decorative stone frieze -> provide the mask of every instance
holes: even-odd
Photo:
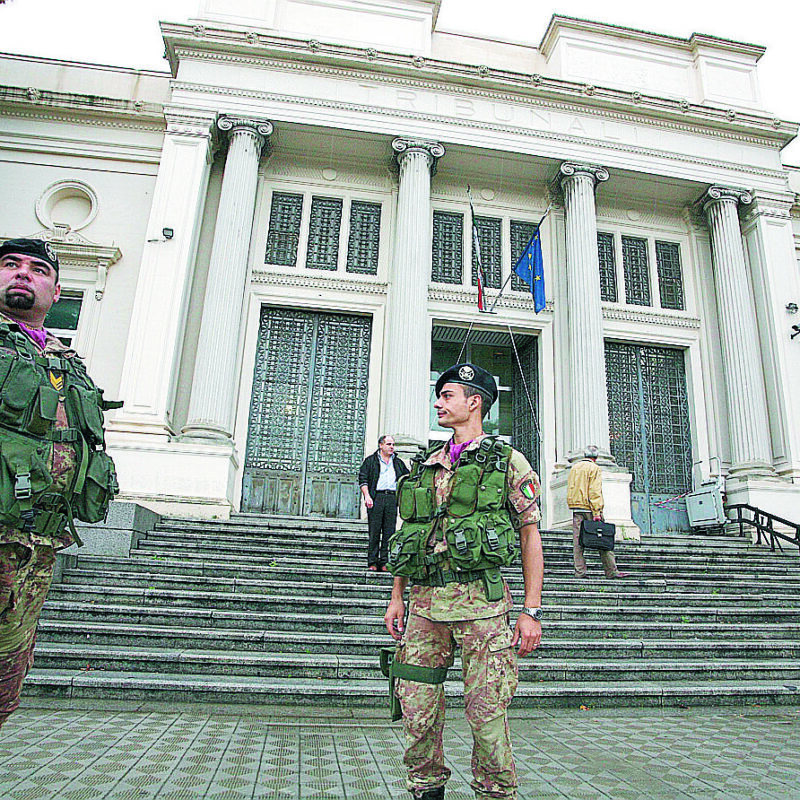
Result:
[[[759,336],[744,251],[739,216],[739,206],[752,204],[752,194],[747,190],[716,185],[709,188],[701,200],[701,205],[708,220],[711,241],[723,368],[727,394],[731,468],[731,476],[757,476],[772,475],[770,440],[765,391],[759,348]]]
[[[235,393],[237,384],[239,332],[247,271],[247,258],[251,241],[260,155],[273,129],[271,121],[222,115],[217,122],[218,129],[228,135],[229,145],[226,157],[213,243],[187,424],[183,429],[184,438],[228,442],[232,438]]]

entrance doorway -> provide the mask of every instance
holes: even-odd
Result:
[[[242,511],[261,513],[355,518],[359,515],[358,469],[363,457],[371,332],[371,318],[353,315],[319,313],[264,306],[261,313],[244,470]]]
[[[492,373],[498,385],[499,397],[484,422],[485,433],[499,436],[525,455],[538,474],[539,468],[539,438],[531,407],[531,402],[538,420],[538,373],[537,340],[532,336],[515,335],[514,340],[524,376],[523,382],[509,333],[471,330],[468,343],[461,349],[468,329],[434,326],[432,338],[429,442],[449,439],[453,431],[439,426],[433,407],[435,383],[443,371],[459,361],[477,364]]]
[[[690,425],[685,370],[684,351],[680,349],[606,342],[605,346],[611,451],[618,464],[632,473],[631,496],[633,520],[644,533],[664,533],[690,531],[685,500],[679,496],[691,490],[692,458]]]

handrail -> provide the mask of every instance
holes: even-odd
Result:
[[[735,518],[728,517],[729,521],[739,525],[740,536],[744,536],[744,524],[750,525],[757,530],[757,544],[762,544],[762,534],[769,539],[770,550],[775,551],[776,547],[783,553],[781,540],[800,548],[800,524],[790,521],[766,511],[745,503],[726,505],[726,512],[736,512]],[[774,522],[794,530],[794,536],[773,529]],[[752,517],[745,516],[744,511],[752,511]]]

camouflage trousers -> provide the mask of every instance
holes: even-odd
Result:
[[[450,622],[436,622],[410,614],[405,634],[397,655],[399,662],[434,668],[452,665],[455,645],[461,646],[466,717],[472,729],[473,745],[471,765],[473,776],[471,784],[477,798],[516,798],[517,779],[506,715],[506,709],[517,687],[518,675],[516,654],[511,647],[512,634],[506,615],[485,619]],[[395,688],[403,711],[406,748],[404,762],[408,770],[407,788],[411,792],[435,788],[445,784],[451,773],[445,765],[442,739],[445,717],[444,686],[399,679]]]
[[[33,550],[18,544],[0,543],[0,727],[17,708],[24,679],[32,665],[38,619],[51,582],[55,560],[54,549],[48,546],[35,545]]]

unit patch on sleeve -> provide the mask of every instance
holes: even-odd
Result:
[[[520,486],[520,490],[524,497],[532,501],[536,499],[536,493],[535,488],[532,481],[528,480]]]

